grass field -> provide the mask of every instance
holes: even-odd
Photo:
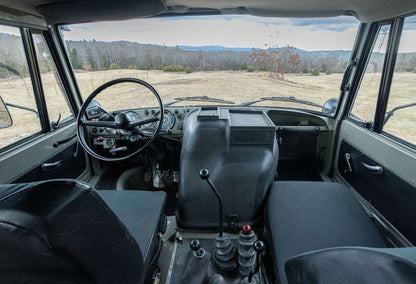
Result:
[[[225,71],[185,73],[170,73],[158,71],[124,70],[111,70],[113,71],[75,72],[78,84],[84,98],[100,85],[110,80],[123,77],[132,77],[142,79],[152,84],[162,97],[163,102],[169,102],[178,97],[193,96],[208,96],[233,101],[237,104],[247,101],[255,100],[261,97],[278,96],[294,96],[299,99],[307,100],[320,104],[333,97],[338,97],[342,74],[336,74],[315,76],[294,74],[286,76],[286,81],[281,81],[269,78],[265,72],[253,72]],[[104,108],[111,110],[155,106],[156,102],[151,94],[142,87],[134,86],[129,84],[110,88],[96,98]],[[12,127],[0,130],[0,148],[12,142],[32,134],[40,130],[39,120],[34,113],[9,107],[14,123]],[[29,78],[15,78],[13,79],[1,79],[0,84],[0,94],[6,102],[22,105],[28,107],[36,108]],[[373,119],[380,77],[379,73],[365,75],[358,100],[353,112],[359,117],[366,119]],[[412,143],[416,143],[416,106],[398,111],[386,126],[386,131]],[[392,96],[388,108],[416,101],[416,73],[397,73],[392,88]],[[64,117],[71,115],[53,74],[44,74],[42,79],[49,113],[52,121],[56,119],[61,112]],[[267,101],[255,105],[306,108],[319,111],[319,108],[298,104]],[[197,105],[202,103],[196,102],[186,102],[178,105]]]

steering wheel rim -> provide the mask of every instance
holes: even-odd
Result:
[[[92,92],[83,103],[77,116],[76,127],[77,136],[78,140],[83,148],[88,154],[97,159],[108,162],[114,162],[126,160],[139,153],[149,146],[155,139],[159,134],[161,130],[163,123],[164,109],[162,101],[157,91],[148,83],[140,79],[134,78],[120,78],[108,82],[102,85]],[[160,110],[160,117],[159,122],[157,128],[147,142],[141,147],[136,151],[125,156],[121,157],[112,158],[103,156],[98,154],[93,150],[89,146],[86,140],[84,133],[84,127],[82,118],[85,114],[87,108],[93,99],[104,90],[116,84],[123,83],[130,83],[136,83],[144,86],[150,90],[155,96],[158,101]]]

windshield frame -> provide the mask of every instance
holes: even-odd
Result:
[[[338,103],[334,112],[330,113],[307,108],[301,108],[290,106],[283,106],[287,102],[279,101],[281,104],[275,106],[269,105],[256,105],[260,102],[255,103],[249,107],[255,108],[280,109],[293,110],[305,112],[316,115],[330,118],[334,118],[339,115],[339,110],[345,94],[349,90],[339,90],[335,96],[335,91],[333,97],[327,99],[338,98]],[[64,37],[63,30],[69,25],[62,24],[53,25],[58,32],[59,36],[59,40],[63,47],[66,55],[65,58],[70,68],[70,72],[78,94],[77,94],[82,105],[84,101],[82,94],[78,85],[78,81],[75,75],[74,69],[69,58],[69,50]],[[350,55],[348,59],[348,66],[356,57],[357,42],[362,32],[362,23],[357,21],[357,30],[354,37],[354,42],[350,51]],[[234,105],[231,105],[225,104],[194,105],[188,104],[177,105],[179,106],[202,107],[206,106],[221,107],[241,107],[238,102]],[[352,72],[347,74],[345,69],[342,73],[342,81],[351,79]],[[199,17],[194,15],[189,16],[174,16],[179,18],[194,17]],[[163,17],[153,16],[152,19],[157,18],[165,18]],[[282,19],[282,17],[272,17],[275,19]],[[209,15],[212,16],[225,16],[223,15]],[[260,101],[261,96],[255,99]],[[325,17],[321,17],[318,19],[325,19]],[[303,98],[296,98],[303,101]],[[275,96],[280,96],[277,92]],[[301,19],[310,19],[308,18],[298,18]],[[286,97],[292,97],[290,94]],[[172,101],[164,102],[165,103],[169,103]],[[341,87],[341,80],[339,84]],[[326,101],[321,104],[324,105]],[[290,103],[297,103],[295,102],[289,102]]]

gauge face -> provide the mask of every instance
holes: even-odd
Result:
[[[167,131],[168,129],[172,129],[175,123],[175,117],[170,111],[166,110],[164,112],[162,127],[161,130],[163,131]],[[158,123],[159,122],[154,122],[153,125],[156,129]],[[155,114],[158,115],[158,114],[159,113]]]
[[[138,114],[134,112],[130,111],[126,113],[126,115],[131,122],[135,122],[140,120],[140,118]]]

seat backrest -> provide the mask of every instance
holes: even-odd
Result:
[[[333,284],[340,283],[344,284],[351,283],[382,284],[392,283],[399,284],[416,283],[416,247],[396,248],[378,248],[356,247],[341,247],[314,251],[299,255],[287,261],[285,265],[286,276],[289,284],[306,283]]]
[[[89,282],[98,283],[139,283],[143,273],[143,258],[139,247],[130,233],[92,187],[87,184],[72,180],[51,180],[37,183],[8,185],[0,185],[0,278],[3,283],[20,283],[24,282],[37,283],[85,283]]]

